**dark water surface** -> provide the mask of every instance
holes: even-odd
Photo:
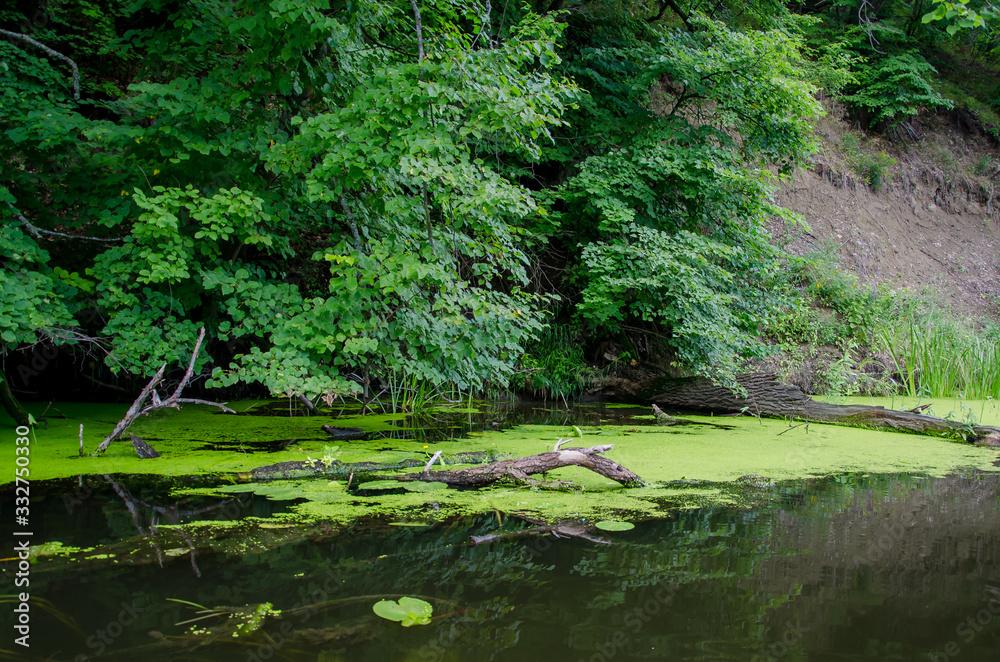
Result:
[[[18,659],[85,660],[379,660],[601,661],[606,660],[1000,660],[1000,476],[971,472],[939,478],[912,476],[844,476],[776,485],[756,496],[753,508],[719,507],[674,511],[669,518],[639,523],[632,532],[590,532],[611,541],[609,545],[575,537],[523,536],[476,547],[467,544],[471,535],[524,532],[534,525],[496,512],[417,529],[364,520],[345,530],[327,525],[258,528],[254,520],[219,530],[207,540],[164,525],[201,517],[238,520],[281,513],[283,504],[246,496],[240,501],[172,500],[166,483],[100,477],[33,485],[33,510],[47,526],[35,532],[34,543],[57,539],[65,545],[96,546],[114,558],[42,557],[31,565],[31,584],[32,606],[30,650],[13,645],[11,605],[0,605],[1,646]],[[406,595],[420,597],[434,605],[432,624],[406,628],[373,615],[374,602]],[[284,613],[267,618],[258,630],[233,637],[234,629],[262,602]],[[5,559],[3,594],[10,594],[13,564]],[[6,515],[12,506],[11,488],[3,488],[0,510]],[[219,607],[243,608],[237,618]]]

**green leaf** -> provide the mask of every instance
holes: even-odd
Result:
[[[373,613],[385,619],[400,622],[403,627],[409,627],[413,625],[426,625],[430,623],[433,610],[432,604],[420,599],[407,596],[399,599],[398,603],[390,600],[383,600],[373,605]]]

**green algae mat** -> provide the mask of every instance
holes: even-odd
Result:
[[[769,485],[789,480],[846,474],[912,474],[942,476],[957,469],[996,470],[997,450],[921,436],[817,424],[793,425],[781,420],[734,417],[719,418],[688,416],[684,420],[703,424],[659,428],[644,408],[581,406],[568,413],[540,408],[515,417],[504,411],[438,408],[419,419],[400,414],[382,415],[290,416],[281,403],[236,402],[237,415],[223,414],[210,407],[186,406],[180,411],[160,410],[138,421],[130,431],[148,442],[162,455],[156,459],[139,459],[128,441],[116,441],[102,457],[89,455],[125,412],[124,405],[59,404],[50,408],[31,445],[31,480],[38,481],[91,475],[144,474],[175,478],[174,496],[255,494],[271,500],[293,502],[288,511],[297,518],[329,520],[344,523],[360,517],[384,516],[404,524],[428,523],[454,516],[496,511],[550,521],[571,518],[636,520],[659,517],[678,506],[737,502],[758,497],[738,478],[752,475],[757,484]],[[506,484],[478,490],[444,489],[440,484],[363,483],[352,478],[323,476],[252,482],[249,472],[258,467],[287,462],[305,462],[315,467],[365,462],[397,466],[426,462],[435,451],[442,450],[449,468],[460,468],[470,452],[488,458],[520,457],[548,451],[561,439],[571,439],[571,446],[615,445],[606,456],[641,475],[647,486],[627,489],[580,466],[549,471],[542,479],[572,483],[576,488],[566,492]],[[1000,422],[997,402],[946,401],[934,403],[935,415],[992,424]],[[359,428],[369,433],[365,440],[333,441],[319,428],[324,425]],[[917,404],[901,398],[878,400],[854,399],[900,409]],[[211,478],[209,487],[186,485],[183,477]],[[80,425],[83,429],[84,456],[79,453]],[[44,407],[38,405],[32,412],[40,417]]]

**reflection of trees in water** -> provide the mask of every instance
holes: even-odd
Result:
[[[942,648],[948,641],[959,641],[970,660],[998,645],[985,634],[968,643],[956,635],[956,627],[995,597],[987,588],[1000,584],[1000,507],[997,475],[970,473],[938,479],[903,477],[846,477],[776,489],[782,496],[769,505],[742,511],[720,507],[680,512],[671,520],[645,524],[629,540],[610,549],[584,549],[573,564],[573,573],[590,591],[581,601],[589,607],[572,622],[568,644],[578,652],[612,650],[617,633],[628,635],[618,650],[631,658],[744,659],[789,655],[788,660],[822,652],[856,659],[917,658]],[[664,600],[664,588],[673,590]]]
[[[797,599],[776,611],[776,620],[795,618],[828,625],[811,631],[808,640],[810,648],[827,650],[836,638],[853,640],[899,638],[901,644],[916,643],[935,649],[956,638],[956,626],[967,616],[984,607],[991,599],[986,587],[1000,583],[1000,476],[970,472],[938,479],[900,478],[873,478],[827,490],[823,501],[829,502],[830,514],[801,511],[775,511],[770,548],[775,554],[763,559],[755,576],[747,581],[747,588],[764,593],[785,593],[791,580],[803,586]],[[779,553],[785,549],[808,551],[789,555]]]
[[[1000,583],[1000,508],[997,475],[971,473],[936,479],[897,477],[841,477],[753,492],[755,508],[718,507],[676,511],[663,520],[642,523],[632,532],[610,535],[612,546],[548,537],[522,537],[473,548],[466,545],[470,536],[522,531],[534,525],[499,513],[461,519],[440,526],[410,529],[360,521],[347,530],[322,524],[258,529],[249,523],[223,529],[159,529],[154,536],[161,547],[201,549],[202,580],[175,561],[142,572],[110,567],[111,560],[84,562],[106,570],[100,583],[102,607],[112,608],[142,586],[149,603],[140,631],[158,629],[187,617],[168,597],[180,597],[213,607],[271,602],[280,610],[316,604],[318,587],[332,604],[295,623],[302,659],[316,659],[309,637],[334,637],[345,624],[363,624],[372,640],[348,644],[352,659],[394,658],[404,645],[423,659],[509,659],[517,651],[531,651],[530,659],[588,659],[604,650],[618,659],[767,659],[767,654],[793,660],[820,653],[844,659],[921,659],[952,641],[960,641],[964,660],[981,659],[997,635],[985,630],[971,644],[957,639],[956,626],[987,604],[986,586]],[[432,596],[436,602],[434,626],[395,637],[396,631],[370,614],[370,604],[349,599],[391,593]],[[79,563],[37,574],[40,591],[72,574],[83,596],[94,591]],[[260,644],[260,634],[226,644],[228,649]]]

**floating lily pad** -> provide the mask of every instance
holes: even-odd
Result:
[[[409,627],[416,624],[425,625],[430,623],[433,608],[431,604],[418,598],[402,597],[398,602],[387,600],[383,600],[373,605],[373,610],[376,615],[388,620],[400,622],[403,627]]]
[[[595,524],[596,528],[606,531],[626,531],[634,528],[634,524],[627,522],[606,520],[604,521],[600,521]]]

